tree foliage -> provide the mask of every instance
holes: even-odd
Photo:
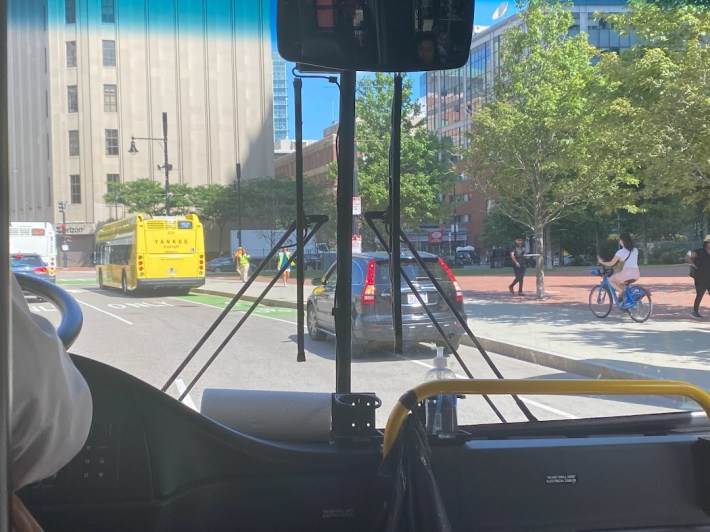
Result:
[[[127,211],[133,213],[146,213],[153,216],[165,213],[165,190],[158,182],[145,178],[132,181],[112,184],[108,192],[104,196],[104,201],[108,204],[117,204],[124,205]]]
[[[420,105],[412,97],[412,80],[405,77],[403,83],[402,125],[401,132],[401,203],[402,225],[406,227],[415,227],[424,222],[442,222],[451,216],[453,206],[443,204],[440,200],[440,195],[452,189],[455,178],[449,155],[444,151],[444,147],[435,134],[427,131],[424,121],[418,118],[421,113]],[[389,146],[391,134],[391,120],[392,100],[394,95],[392,74],[378,73],[373,77],[364,77],[358,81],[356,100],[356,138],[358,154],[358,181],[363,211],[386,209],[389,195]]]
[[[702,204],[710,212],[710,7],[691,3],[661,2],[652,3],[632,0],[628,12],[607,17],[621,33],[635,33],[639,43],[620,55],[608,53],[599,65],[615,84],[618,97],[634,110],[628,116],[633,126],[625,129],[633,142],[634,155],[646,186],[646,197],[682,194],[688,203]]]
[[[622,205],[630,203],[624,196],[630,192],[619,185],[636,183],[636,178],[627,172],[629,161],[626,147],[609,125],[629,111],[624,101],[615,100],[610,93],[612,88],[592,64],[599,51],[588,43],[585,35],[570,36],[566,33],[574,20],[561,4],[538,0],[532,0],[521,15],[522,24],[504,33],[500,71],[495,84],[495,100],[472,117],[471,144],[467,157],[468,171],[477,186],[495,200],[496,207],[500,212],[529,229],[535,236],[537,250],[545,250],[543,235],[546,227],[565,216],[570,207],[592,203]],[[544,297],[544,261],[541,255],[537,263],[537,296]]]

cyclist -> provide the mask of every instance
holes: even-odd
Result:
[[[619,262],[623,262],[623,267],[621,271],[617,271],[609,278],[609,282],[616,291],[617,297],[620,300],[623,295],[624,289],[624,282],[632,280],[638,280],[640,277],[640,271],[638,265],[638,251],[629,233],[624,232],[619,235],[619,244],[620,248],[615,254],[610,261],[604,261],[599,255],[597,258],[600,264],[607,267],[613,267]]]

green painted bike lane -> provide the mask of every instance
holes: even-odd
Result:
[[[186,296],[172,296],[169,294],[163,294],[157,293],[156,296],[161,297],[173,297],[188,302],[194,302],[220,309],[225,308],[231,299],[226,297],[207,294],[200,294],[192,293]],[[296,309],[289,308],[260,305],[252,312],[260,315],[271,316],[283,318],[295,318],[297,315]],[[93,285],[97,287],[95,279],[66,279],[64,280],[57,280],[57,284],[65,287],[76,286],[84,286]],[[247,301],[239,301],[232,309],[233,312],[246,312],[251,306],[253,302]],[[140,299],[142,294],[136,294],[136,300]]]
[[[231,299],[226,297],[207,294],[198,294],[192,293],[187,296],[175,296],[175,298],[188,302],[194,302],[210,306],[221,309],[227,306]],[[284,318],[285,317],[291,317],[295,318],[297,315],[296,309],[258,305],[253,313],[261,315],[265,315]],[[251,306],[253,302],[245,301],[239,301],[232,309],[233,312],[246,312]]]

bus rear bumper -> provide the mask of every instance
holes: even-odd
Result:
[[[138,289],[165,288],[194,288],[199,287],[205,284],[205,277],[186,277],[184,278],[179,278],[143,279],[139,279],[135,282]]]

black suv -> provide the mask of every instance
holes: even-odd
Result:
[[[366,252],[353,255],[352,284],[352,351],[355,355],[364,352],[370,343],[393,343],[392,307],[389,258],[384,252]],[[455,347],[459,346],[463,328],[427,276],[411,255],[402,253],[400,264]],[[313,284],[317,285],[307,302],[307,320],[309,336],[317,341],[335,333],[335,324],[332,312],[335,295],[337,262],[331,266],[322,279],[314,279]],[[443,345],[443,341],[424,309],[403,278],[401,278],[403,337],[404,342],[434,342]],[[422,253],[421,257],[458,311],[465,317],[462,291],[452,272],[443,260],[432,254]]]

